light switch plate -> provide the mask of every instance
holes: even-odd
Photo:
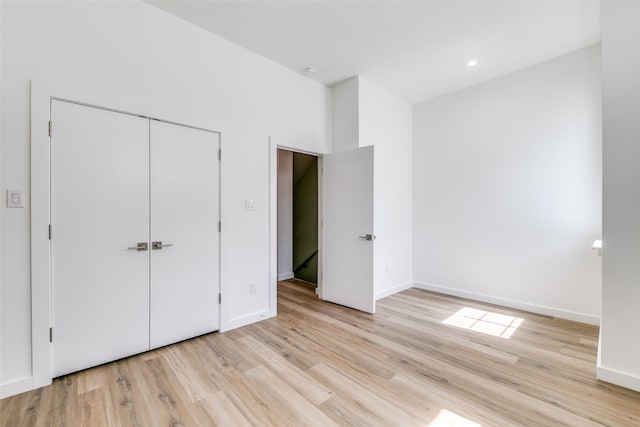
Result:
[[[255,211],[256,209],[256,204],[255,200],[251,199],[247,199],[246,201],[245,199],[245,211]]]
[[[7,189],[7,208],[24,208],[24,198],[23,191],[21,190]]]

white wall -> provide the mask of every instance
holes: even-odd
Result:
[[[604,183],[602,319],[600,337],[598,377],[614,383],[640,391],[640,310],[640,189],[640,86],[637,79],[640,74],[640,59],[637,54],[637,47],[640,42],[640,4],[631,2],[604,2],[603,7],[602,63],[603,67],[603,173]]]
[[[336,85],[332,89],[332,151],[335,152],[359,147],[359,79],[357,76],[346,80]]]
[[[374,296],[378,299],[408,288],[412,287],[412,216],[413,212],[412,207],[412,105],[361,76],[355,76],[333,87],[332,100],[333,152],[361,147],[374,146],[374,231],[376,238],[374,245]]]
[[[269,287],[269,207],[269,135],[274,143],[313,152],[327,152],[329,145],[330,91],[323,86],[144,3],[138,2],[3,2],[1,30],[2,48],[2,129],[0,151],[2,192],[7,187],[24,189],[27,196],[25,209],[2,209],[0,237],[0,298],[1,304],[0,347],[0,383],[6,384],[30,376],[30,208],[29,193],[30,177],[29,156],[30,150],[29,79],[53,79],[144,100],[158,106],[158,110],[193,112],[194,116],[214,118],[227,131],[222,137],[222,281],[228,292],[223,295],[227,316],[223,321],[231,328],[271,314]],[[256,212],[244,212],[244,199],[256,200]],[[249,295],[249,281],[257,283],[257,295]]]
[[[277,266],[278,280],[285,280],[293,277],[293,188],[293,152],[284,150],[278,150],[277,191],[277,255],[278,259]]]
[[[590,249],[593,241],[601,236],[601,148],[600,47],[592,46],[491,81],[417,105],[414,109],[414,276],[417,286],[597,324],[600,316],[601,259]]]
[[[359,85],[359,146],[374,145],[374,230],[376,237],[374,245],[374,292],[377,299],[408,288],[412,286],[412,178],[412,106],[404,100],[362,77],[358,77]]]

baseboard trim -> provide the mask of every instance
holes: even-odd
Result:
[[[292,272],[288,272],[290,273],[282,273],[277,275],[277,280],[280,281],[286,280],[294,278],[294,273]]]
[[[632,390],[640,392],[640,377],[639,377],[613,369],[601,366],[599,361],[596,370],[596,375],[597,379]]]
[[[225,332],[263,320],[276,316],[276,312],[268,309],[262,311],[243,316],[238,317],[230,319],[225,326],[224,329],[221,329],[221,332]]]
[[[380,291],[375,294],[375,299],[376,301],[386,297],[405,290],[412,288],[415,284],[412,282],[406,282]]]
[[[456,296],[489,303],[530,312],[574,321],[594,325],[600,325],[600,317],[582,313],[570,311],[508,299],[502,298],[451,288],[431,284],[422,282],[414,282],[414,287],[420,289]]]
[[[602,366],[602,336],[600,333],[598,341],[598,346],[596,368],[596,378],[599,380],[640,392],[640,378],[636,376],[618,371],[613,369]]]
[[[0,399],[1,399],[19,394],[42,387],[51,384],[51,379],[47,382],[41,384],[36,382],[34,377],[26,377],[6,383],[0,385]]]

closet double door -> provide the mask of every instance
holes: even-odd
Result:
[[[55,377],[142,352],[219,329],[219,134],[212,132],[69,102],[53,100],[51,106],[51,212],[52,372]]]

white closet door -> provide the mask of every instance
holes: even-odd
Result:
[[[149,346],[149,251],[128,250],[139,242],[148,243],[149,221],[148,120],[141,118],[61,101],[52,101],[51,114],[53,131],[51,144],[52,302],[53,341],[52,346],[52,371],[54,377],[148,350]]]
[[[219,233],[218,229],[219,213],[219,135],[215,133],[151,120],[150,130],[151,140],[151,239],[157,247],[151,251],[150,338],[151,349],[219,329]]]

